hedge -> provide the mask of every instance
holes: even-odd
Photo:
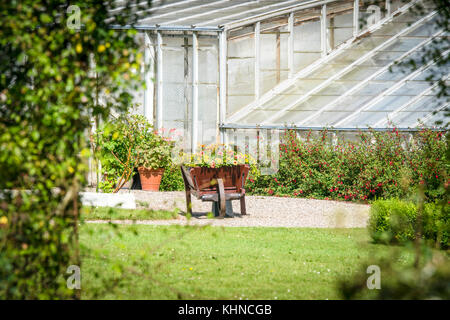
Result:
[[[368,227],[370,235],[374,242],[383,243],[397,243],[401,244],[415,239],[415,234],[416,230],[421,230],[421,234],[423,238],[437,243],[442,248],[449,248],[450,240],[450,206],[436,203],[428,203],[424,204],[421,226],[418,222],[418,207],[415,203],[396,199],[388,200],[377,200],[371,206],[369,223]]]
[[[329,131],[324,131],[315,136],[311,132],[305,137],[300,137],[293,131],[285,131],[281,138],[280,148],[279,169],[276,174],[269,176],[261,176],[255,179],[249,179],[246,190],[250,193],[261,195],[271,195],[354,201],[368,201],[377,199],[402,198],[414,195],[418,186],[425,185],[427,201],[434,201],[443,197],[448,179],[447,160],[447,141],[443,133],[425,129],[416,133],[412,139],[410,135],[401,133],[395,128],[387,132],[359,132],[354,141],[338,138],[332,141]]]

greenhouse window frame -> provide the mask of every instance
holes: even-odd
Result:
[[[308,126],[284,125],[274,125],[252,124],[246,124],[228,123],[220,125],[223,130],[284,130],[307,131],[319,131],[340,132],[363,132],[374,131],[381,132],[392,131],[394,128],[384,127],[333,127],[335,126],[327,127]],[[400,132],[418,132],[423,130],[422,128],[412,127],[395,127],[395,131],[396,130]],[[445,132],[449,130],[445,128],[439,128],[426,128],[434,131]],[[441,110],[450,104],[447,104],[439,109]]]
[[[339,45],[339,46],[328,54],[315,61],[307,67],[298,72],[294,75],[273,88],[262,95],[259,99],[255,100],[246,106],[228,116],[227,122],[234,123],[232,122],[237,122],[250,114],[254,110],[272,99],[277,95],[290,87],[300,78],[308,75],[315,71],[321,66],[340,54],[345,50],[352,46],[355,41],[364,34],[372,32],[384,24],[389,22],[397,15],[405,12],[421,0],[414,0],[398,8],[396,11],[382,19],[378,22],[362,32],[355,35]],[[324,4],[332,2],[336,2],[339,0],[328,0],[306,5],[301,9],[320,7]],[[238,26],[244,26],[239,24],[238,24]]]
[[[312,95],[318,92],[324,88],[328,85],[333,81],[336,80],[353,68],[366,60],[375,54],[383,48],[387,47],[395,41],[404,34],[405,34],[412,30],[425,21],[429,20],[437,14],[437,11],[434,11],[429,14],[411,25],[371,50],[338,72],[334,74],[325,81],[311,90],[307,93],[303,95],[298,99],[274,114],[263,123],[265,124],[281,117],[288,111],[293,108],[307,99]],[[303,120],[299,123],[304,123],[308,117]]]
[[[204,24],[187,26],[166,24],[181,22],[190,18],[171,19],[166,23],[150,25],[112,26],[116,29],[135,29],[145,34],[145,61],[152,57],[155,65],[145,76],[146,88],[144,92],[144,115],[148,118],[153,117],[155,129],[163,129],[163,121],[173,121],[165,119],[163,97],[172,88],[167,75],[163,76],[164,52],[175,48],[164,48],[167,37],[181,37],[192,39],[192,53],[189,58],[193,60],[188,65],[189,72],[192,72],[192,101],[186,103],[193,117],[184,119],[191,125],[190,134],[191,150],[195,152],[199,137],[199,105],[203,106],[199,92],[200,83],[199,76],[199,37],[211,37],[215,39],[214,48],[218,48],[214,56],[217,61],[217,80],[213,81],[217,88],[217,103],[216,136],[222,143],[226,142],[226,130],[231,126],[243,127],[236,124],[246,116],[294,84],[297,80],[310,74],[352,46],[359,38],[376,30],[382,25],[391,21],[397,15],[405,12],[421,0],[413,0],[390,13],[392,1],[386,0],[387,16],[364,30],[359,29],[359,1],[355,0],[341,3],[333,7],[330,3],[339,3],[341,0],[311,0],[280,9],[276,9],[217,26],[209,26]],[[254,101],[228,116],[227,112],[229,107],[228,82],[230,33],[235,29],[253,27],[254,49],[254,75]],[[312,9],[301,16],[297,16],[297,25],[309,19],[320,19],[320,46],[317,50],[320,57],[296,73],[294,67],[294,38],[296,34],[296,13],[306,9]],[[438,11],[434,11],[422,18],[354,61],[350,65],[334,74],[322,83],[304,94],[253,128],[273,127],[271,121],[280,117],[296,105],[320,90],[349,70],[405,34],[424,21],[431,19]],[[282,30],[277,32],[287,34],[287,68],[285,61],[281,68],[278,56],[276,67],[260,69],[265,58],[261,48],[262,36],[265,30],[270,30],[274,25]],[[328,49],[327,20],[330,16],[340,14],[344,13],[349,16],[348,36],[334,48]],[[317,130],[317,127],[303,127],[305,123],[325,110],[339,99],[351,95],[356,89],[351,87],[336,99],[294,125],[293,128],[304,128]],[[267,91],[262,80],[262,72],[269,70],[278,71],[276,84]],[[372,101],[335,124],[335,128],[376,103]],[[376,76],[372,76],[360,82],[358,89]],[[205,2],[205,7],[226,1]],[[215,14],[225,11],[225,7],[212,10]],[[189,17],[199,17],[206,15],[198,12]],[[193,1],[187,0],[178,2],[179,6]],[[432,39],[427,39],[417,46],[422,46]],[[240,7],[251,2],[246,2],[232,7]],[[376,75],[386,71],[388,67],[384,67]],[[280,71],[283,71],[283,79],[280,83]],[[405,108],[405,104],[399,107],[399,112]],[[156,81],[151,85],[153,74]],[[296,1],[281,1],[285,3],[293,3]],[[158,18],[157,14],[150,18]],[[319,10],[318,17],[315,9]],[[259,7],[254,11],[261,11]],[[245,93],[252,93],[252,89]],[[384,92],[379,96],[388,94]],[[285,128],[287,126],[274,126]]]
[[[347,121],[380,102],[385,97],[396,91],[408,81],[419,75],[425,71],[425,70],[433,65],[435,65],[440,58],[449,54],[450,54],[450,49],[444,52],[438,59],[432,60],[420,67],[416,70],[411,73],[400,81],[399,81],[394,85],[385,91],[382,92],[369,102],[365,104],[346,117],[338,121],[335,125],[338,126],[343,124]]]
[[[397,108],[393,111],[389,113],[390,119],[382,119],[375,123],[373,127],[378,127],[382,125],[384,125],[393,119],[398,113],[412,105],[413,105],[421,100],[429,94],[432,93],[433,90],[439,86],[440,80],[435,82],[432,86],[423,91],[418,95],[409,101],[403,104],[399,107]],[[440,79],[444,81],[450,78],[450,74]],[[442,108],[446,108],[445,104]],[[436,111],[438,112],[441,108],[440,108]]]
[[[381,74],[387,71],[399,61],[413,53],[415,51],[431,42],[435,38],[442,34],[444,30],[439,30],[441,31],[436,32],[432,37],[423,41],[397,58],[368,77],[355,86],[351,88],[342,94],[336,99],[328,103],[322,107],[314,113],[304,119],[300,122],[297,123],[297,125],[302,125],[309,121],[315,117],[321,114],[326,110],[330,108],[335,104],[345,98],[351,95],[358,90]]]
[[[446,103],[441,107],[436,110],[433,111],[427,114],[424,118],[419,121],[416,122],[414,126],[418,126],[422,123],[425,123],[437,113],[449,107],[450,105],[450,103]],[[443,131],[447,132],[449,130],[447,129],[441,128],[443,129],[439,131]]]

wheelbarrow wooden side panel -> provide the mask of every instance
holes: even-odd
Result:
[[[220,207],[220,216],[224,217],[226,208],[225,202],[229,200],[235,200],[240,199],[241,209],[241,214],[246,214],[245,201],[245,182],[248,176],[249,170],[249,165],[239,165],[219,168],[193,167],[186,167],[182,166],[181,170],[185,186],[186,195],[187,213],[192,214],[191,201],[191,194],[204,201],[211,201],[218,202]]]

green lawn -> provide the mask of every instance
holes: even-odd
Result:
[[[338,281],[350,276],[361,268],[361,264],[388,254],[389,246],[371,244],[366,229],[237,228],[164,226],[133,226],[83,225],[80,240],[83,246],[82,285],[82,298],[130,299],[174,299],[178,297],[186,299],[336,299],[340,297],[336,288]],[[411,261],[413,254],[402,247],[401,261]],[[108,287],[114,279],[122,279],[118,283]]]
[[[149,209],[123,209],[119,208],[99,207],[83,207],[82,212],[82,217],[87,220],[97,220],[95,219],[104,220],[123,220],[127,219],[136,220],[159,220],[174,219],[179,215],[174,211],[153,210]]]

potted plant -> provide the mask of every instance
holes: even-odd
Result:
[[[196,178],[198,182],[199,186],[208,185],[211,180],[213,181],[221,178],[226,185],[232,185],[238,176],[242,175],[242,172],[250,170],[250,174],[257,174],[257,170],[255,161],[251,156],[239,152],[233,149],[231,146],[223,144],[212,144],[208,146],[200,145],[200,150],[193,154],[183,154],[181,162],[182,166],[182,170],[189,171],[188,168],[201,168],[201,170],[196,170],[197,174]]]
[[[231,202],[229,201],[240,199],[241,205],[241,214],[246,214],[245,205],[245,181],[248,176],[249,172],[253,175],[257,174],[257,169],[254,159],[248,155],[237,152],[229,146],[222,144],[214,144],[206,147],[201,144],[199,152],[192,154],[183,154],[181,161],[181,170],[185,185],[186,194],[187,212],[191,212],[191,202],[190,198],[192,194],[203,201],[214,201],[212,211],[217,215],[224,216],[226,211],[228,215],[232,215]],[[228,200],[229,205],[225,205]]]
[[[117,192],[130,182],[136,166],[138,157],[137,149],[145,137],[142,133],[153,130],[152,126],[148,123],[144,117],[139,115],[123,114],[106,122],[97,130],[95,138],[96,142],[96,156],[100,159],[103,181],[99,182],[99,187],[105,192]]]
[[[137,164],[142,190],[153,191],[159,191],[159,188],[164,171],[164,169],[171,165],[171,154],[173,146],[173,142],[169,138],[161,136],[155,131],[143,133],[144,138],[140,142],[137,153],[138,153]]]
[[[174,144],[170,138],[163,137],[156,132],[151,124],[142,115],[124,114],[103,124],[96,133],[97,147],[102,167],[103,180],[100,184],[101,189],[105,192],[117,192],[129,182],[137,167],[141,182],[142,190],[158,191],[164,169],[168,167],[171,163],[171,151]]]
[[[244,165],[255,165],[255,160],[250,156],[237,151],[232,146],[224,144],[217,143],[206,146],[204,145],[199,145],[199,151],[195,153],[185,153],[181,154],[181,164],[187,167],[201,167],[205,168],[218,169],[222,167],[228,167]]]

